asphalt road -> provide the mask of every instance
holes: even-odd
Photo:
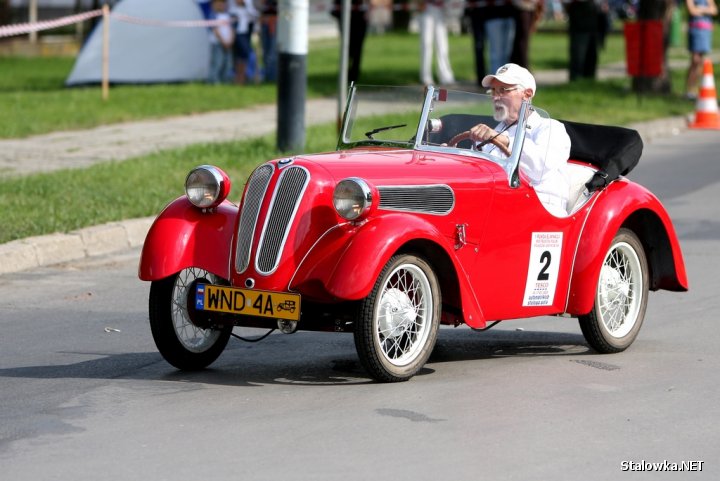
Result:
[[[210,370],[190,374],[178,372],[164,362],[154,347],[147,320],[148,284],[136,279],[138,250],[0,277],[0,477],[9,480],[293,480],[436,480],[497,480],[720,479],[720,399],[717,313],[719,305],[720,227],[717,217],[720,188],[720,133],[691,131],[672,138],[653,140],[631,178],[650,187],[668,207],[681,239],[691,285],[690,293],[652,293],[644,326],[635,344],[625,353],[602,356],[589,351],[574,319],[552,318],[512,321],[482,334],[463,328],[442,330],[434,354],[422,373],[406,383],[386,385],[370,382],[357,361],[351,334],[274,334],[260,344],[233,341]],[[673,464],[698,471],[653,473],[622,470],[672,468]],[[262,331],[238,330],[249,336]]]

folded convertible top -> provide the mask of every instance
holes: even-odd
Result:
[[[643,143],[638,131],[622,127],[588,124],[562,120],[571,141],[570,159],[584,161],[593,164],[600,169],[586,185],[590,192],[604,187],[621,175],[627,175],[637,164],[643,151]]]

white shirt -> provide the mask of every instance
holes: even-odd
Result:
[[[222,39],[225,44],[231,44],[233,37],[233,26],[231,22],[231,16],[227,13],[222,12],[214,14],[214,20],[224,20],[228,22],[222,24],[210,29],[209,35],[210,43],[215,44],[221,43],[220,42],[215,32],[217,29],[218,34]]]
[[[250,24],[256,20],[259,16],[259,14],[254,5],[254,0],[245,0],[244,5],[240,6],[235,0],[231,2],[228,9],[230,14],[236,16],[237,18],[236,32],[240,34],[245,34],[249,32]]]
[[[528,176],[530,182],[544,206],[552,213],[557,216],[567,216],[566,210],[569,194],[569,178],[567,172],[567,161],[569,157],[571,142],[563,124],[556,120],[542,117],[534,110],[528,117],[526,125],[526,134],[520,158],[520,167],[523,173]],[[507,157],[494,145],[489,143],[482,147],[482,151],[501,157]],[[512,146],[516,134],[517,124],[513,124],[502,133],[508,136]],[[502,122],[494,129],[499,132],[506,128],[506,124]]]

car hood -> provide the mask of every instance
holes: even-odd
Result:
[[[436,152],[393,149],[366,148],[298,156],[293,160],[300,165],[308,163],[324,169],[337,181],[350,177],[361,177],[377,185],[438,184],[463,184],[489,181],[498,176],[505,176],[504,172],[498,164],[474,157]]]

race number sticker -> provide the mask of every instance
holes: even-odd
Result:
[[[528,274],[523,302],[523,306],[547,306],[552,304],[557,283],[562,245],[562,232],[533,232],[529,262]]]

